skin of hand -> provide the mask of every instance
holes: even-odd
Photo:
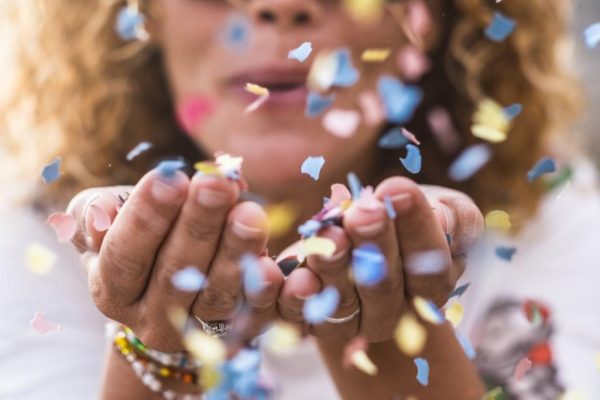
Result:
[[[105,316],[129,326],[146,345],[161,351],[183,350],[180,335],[169,320],[169,313],[176,308],[186,310],[206,321],[230,320],[239,312],[243,298],[247,303],[244,331],[240,335],[255,335],[257,329],[276,317],[276,299],[284,279],[276,263],[269,257],[263,256],[269,232],[267,215],[259,205],[249,202],[238,202],[239,188],[236,182],[223,178],[196,175],[191,180],[181,172],[177,172],[171,177],[165,177],[156,169],[146,174],[133,188],[123,187],[92,189],[82,192],[71,201],[67,211],[76,217],[80,228],[72,241],[82,254],[83,263],[88,268],[90,293],[97,307]],[[264,290],[257,295],[244,294],[238,260],[245,253],[255,253],[265,284]],[[184,292],[173,286],[172,276],[187,266],[196,266],[207,278],[207,283],[201,292]],[[107,231],[101,232],[94,228],[92,207],[99,207],[111,217],[112,224]],[[118,211],[119,198],[125,191],[130,192],[129,198]]]

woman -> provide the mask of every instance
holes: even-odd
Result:
[[[84,187],[131,183],[136,186],[86,190],[71,201],[69,209],[80,225],[74,240],[88,269],[92,299],[103,314],[130,327],[148,348],[169,353],[183,349],[179,332],[169,320],[173,307],[185,310],[208,333],[233,329],[234,347],[255,335],[270,322],[279,318],[308,328],[343,398],[388,398],[411,395],[421,398],[480,398],[484,391],[449,324],[433,325],[421,320],[429,339],[419,354],[431,369],[429,384],[415,382],[414,358],[398,351],[392,336],[400,318],[412,312],[412,297],[423,296],[443,306],[462,268],[464,251],[481,232],[480,215],[465,196],[445,188],[430,189],[394,175],[409,175],[396,159],[405,153],[381,149],[376,144],[387,123],[367,116],[381,77],[418,81],[424,96],[412,118],[389,118],[419,136],[424,165],[416,177],[419,183],[452,187],[469,193],[483,211],[506,209],[517,226],[536,214],[543,187],[524,178],[539,158],[550,151],[549,134],[563,131],[576,109],[576,92],[557,59],[557,50],[564,38],[564,2],[508,2],[490,6],[476,0],[389,3],[380,8],[356,10],[351,4],[291,0],[250,2],[238,4],[185,0],[156,0],[138,4],[146,22],[132,33],[148,41],[123,41],[113,27],[124,2],[54,3],[22,11],[23,22],[35,21],[29,30],[36,40],[21,52],[23,77],[8,104],[21,112],[35,93],[31,118],[58,140],[42,142],[35,136],[8,141],[9,145],[38,150],[45,160],[60,154],[67,173],[36,196],[40,203],[64,202]],[[312,255],[285,280],[274,260],[262,254],[298,253],[284,248],[297,239],[295,229],[278,237],[269,236],[266,212],[254,202],[238,202],[243,181],[202,174],[190,179],[165,164],[144,175],[157,161],[184,155],[189,164],[220,151],[244,157],[243,175],[251,191],[269,204],[293,202],[298,225],[319,210],[329,188],[352,172],[375,189],[354,198],[341,223],[320,230],[318,235],[334,242],[337,253],[329,258]],[[565,389],[557,380],[552,358],[528,353],[549,340],[549,312],[540,301],[528,305],[542,330],[506,346],[516,353],[499,362],[489,337],[508,321],[520,321],[519,302],[496,305],[488,320],[481,316],[474,290],[469,288],[474,316],[482,323],[479,364],[492,387],[501,386],[509,396],[525,396],[522,385],[541,398],[551,398]],[[466,147],[480,140],[470,135],[472,115],[486,96],[501,104],[521,103],[522,111],[513,121],[508,140],[494,146],[491,161],[470,179],[460,183],[448,178],[447,170]],[[317,58],[327,64],[327,51],[334,51],[336,62],[352,64],[330,92],[336,96],[331,110],[362,111],[362,122],[350,139],[324,122],[327,116],[339,125],[354,117],[334,118],[329,112],[310,119],[305,114],[307,85]],[[139,380],[119,352],[110,350],[102,391],[104,398],[147,398],[153,382]],[[385,257],[387,267],[383,279],[371,288],[349,280],[347,272],[354,251],[373,241]],[[339,305],[326,323],[307,324],[302,308],[308,298],[332,286],[340,295]],[[368,355],[380,372],[372,377],[340,364],[350,338],[359,335],[369,343]],[[257,264],[266,286],[257,293],[249,293],[241,282],[238,260],[245,252],[259,256]],[[187,293],[174,288],[173,277],[191,264],[208,277],[205,289]],[[485,36],[496,9],[516,20],[516,29],[505,40]],[[299,171],[307,156],[321,155],[326,161],[315,183]],[[244,92],[246,82],[267,88],[271,95],[254,110],[244,112],[255,97]],[[432,250],[442,258],[434,272],[419,270],[412,259]],[[288,59],[287,52],[305,41],[311,42],[316,54],[304,62]],[[359,55],[372,48],[387,48],[392,55],[378,63],[361,62]],[[126,164],[125,155],[141,141],[152,142],[154,149]],[[513,369],[526,357],[535,385],[514,377]],[[543,365],[556,389],[544,394],[536,380]],[[161,379],[161,390],[194,391],[194,386]],[[331,201],[337,205],[352,194],[336,185]],[[429,69],[413,67],[421,51],[429,56]],[[487,268],[489,250],[468,270]],[[110,229],[96,229],[99,216],[110,216]],[[233,328],[215,322],[234,320]],[[250,308],[239,310],[240,298]],[[127,10],[137,17],[135,4]],[[498,363],[510,372],[501,373]],[[236,327],[242,315],[243,328]]]

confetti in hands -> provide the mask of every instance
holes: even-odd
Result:
[[[47,222],[55,231],[57,235],[59,242],[63,243],[67,243],[72,239],[76,232],[77,228],[77,224],[75,218],[71,215],[60,212],[51,214],[48,218]]]
[[[329,286],[325,288],[322,292],[309,297],[305,302],[303,308],[303,314],[306,321],[312,324],[319,324],[324,322],[326,318],[331,317],[337,308],[340,296],[338,290],[334,287]]]

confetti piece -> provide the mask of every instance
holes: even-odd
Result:
[[[357,175],[351,172],[347,176],[347,178],[352,196],[353,199],[359,199],[362,191],[363,189],[359,179]]]
[[[389,196],[385,196],[384,199],[384,204],[386,211],[386,213],[390,219],[394,220],[397,216],[397,213],[394,207],[391,199]]]
[[[492,229],[496,229],[500,230],[507,231],[512,227],[509,214],[504,211],[500,210],[494,210],[487,213],[485,217],[485,224],[487,228]]]
[[[467,337],[460,333],[459,331],[455,330],[455,335],[457,339],[457,340],[463,349],[468,359],[472,360],[476,357],[476,352],[473,346]]]
[[[506,140],[508,131],[510,127],[510,120],[505,111],[499,104],[490,99],[485,99],[479,103],[478,108],[474,115],[474,122],[471,131],[474,136],[492,143],[498,143]]]
[[[243,157],[234,157],[228,154],[223,153],[216,156],[215,162],[221,174],[227,178],[235,180],[239,180],[241,176],[241,170],[243,162]]]
[[[307,103],[305,113],[306,116],[310,118],[314,118],[322,113],[331,106],[335,98],[335,95],[325,96],[321,96],[320,94],[310,91],[307,97]]]
[[[568,389],[557,399],[560,400],[589,400],[583,394],[577,391],[572,389]]]
[[[526,373],[530,370],[532,366],[532,362],[526,357],[523,357],[517,364],[515,370],[514,379],[517,381],[521,380]]]
[[[77,223],[74,217],[70,215],[61,212],[57,212],[52,214],[48,217],[47,222],[55,231],[58,237],[58,241],[62,243],[66,243],[70,241],[76,233],[77,227]]]
[[[45,183],[52,183],[58,180],[61,174],[60,172],[61,162],[61,158],[57,158],[51,163],[47,165],[43,168],[42,174],[42,178]]]
[[[243,273],[243,281],[245,292],[252,295],[258,294],[264,289],[265,285],[264,279],[258,263],[257,257],[249,253],[245,253],[240,260],[240,266]]]
[[[418,314],[422,319],[435,325],[441,324],[446,320],[439,309],[431,300],[425,299],[417,295],[413,300],[413,305],[415,309]]]
[[[250,113],[256,110],[257,109],[269,99],[269,94],[264,95],[259,97],[245,108],[244,113]]]
[[[493,19],[486,29],[485,32],[486,37],[491,40],[497,42],[501,42],[505,40],[514,30],[516,25],[515,20],[510,18],[499,12],[495,12],[493,18]]]
[[[466,291],[470,285],[470,283],[466,283],[466,284],[460,286],[454,289],[454,291],[449,295],[449,299],[453,297],[461,297]]]
[[[46,317],[44,313],[40,312],[35,312],[33,318],[30,323],[34,330],[40,334],[45,334],[54,331],[58,331],[62,329],[60,325],[50,322]]]
[[[270,231],[270,235],[275,238],[283,235],[290,231],[299,215],[299,209],[292,204],[287,202],[283,202],[281,203],[268,205],[265,209],[269,221]]]
[[[359,77],[359,72],[352,64],[350,52],[349,48],[343,48],[335,51],[335,55],[337,62],[337,68],[332,84],[339,87],[349,87],[353,85],[358,81]]]
[[[397,149],[405,147],[409,143],[409,139],[404,135],[399,127],[395,127],[386,132],[378,141],[378,147],[385,149]]]
[[[404,136],[411,142],[415,145],[419,146],[422,144],[421,143],[412,132],[409,131],[405,128],[403,127],[399,130],[401,130],[401,134]]]
[[[445,318],[455,327],[460,323],[463,317],[464,313],[464,307],[458,301],[454,301],[445,311]]]
[[[384,1],[382,0],[344,0],[343,5],[345,10],[352,18],[361,23],[369,24],[377,21],[382,14]]]
[[[149,142],[145,141],[140,143],[127,154],[126,159],[127,161],[131,161],[143,153],[147,151],[153,147],[153,144]]]
[[[548,157],[545,157],[538,161],[534,166],[527,174],[527,179],[531,182],[543,175],[555,172],[557,168],[554,160]]]
[[[319,255],[325,257],[330,257],[334,254],[336,250],[336,246],[334,242],[330,239],[316,236],[312,236],[302,241],[302,247],[304,256],[307,257],[311,255]]]
[[[419,354],[422,350],[427,339],[427,332],[423,326],[418,322],[416,318],[409,314],[404,314],[401,318],[395,330],[395,339],[398,346],[401,351],[409,356],[413,356]]]
[[[422,161],[420,150],[418,147],[412,144],[408,144],[406,147],[407,151],[407,154],[405,158],[399,158],[402,164],[406,170],[413,174],[417,174],[421,171]]]
[[[482,400],[498,400],[502,398],[503,393],[503,389],[500,387],[495,387],[486,393],[482,398]]]
[[[449,174],[450,178],[456,181],[464,181],[470,178],[482,168],[490,159],[492,154],[490,148],[484,144],[478,144],[469,147],[462,152],[452,164],[449,169]]]
[[[303,62],[308,58],[312,51],[312,43],[310,42],[303,42],[300,46],[288,52],[288,59],[292,59],[296,60],[300,62]]]
[[[332,109],[325,114],[322,121],[324,128],[335,136],[342,138],[349,138],[355,133],[360,123],[361,116],[359,112],[351,110]]]
[[[363,120],[366,125],[370,126],[374,126],[378,125],[383,121],[385,117],[384,113],[383,104],[379,98],[374,92],[370,91],[364,91],[359,96],[359,104],[361,108],[363,115]]]
[[[417,81],[430,69],[431,65],[427,57],[423,53],[423,52],[413,45],[408,45],[399,50],[396,59],[396,63],[402,77],[409,82],[413,82]]]
[[[511,120],[517,117],[522,111],[523,107],[520,103],[516,103],[508,106],[504,108],[504,112],[510,121]]]
[[[527,300],[523,302],[522,309],[525,316],[530,323],[537,326],[547,323],[550,317],[550,310],[546,306],[539,302],[534,300]]]
[[[333,84],[338,67],[338,60],[334,51],[321,51],[315,56],[307,77],[307,83],[308,87],[316,91],[327,91]]]
[[[427,361],[423,358],[420,357],[413,360],[417,368],[417,374],[416,378],[419,383],[424,386],[427,386],[429,382],[429,365]]]
[[[301,335],[298,329],[290,323],[282,322],[276,322],[271,329],[265,333],[261,342],[265,349],[275,354],[285,354],[289,352],[301,342]]]
[[[331,317],[337,308],[339,301],[339,291],[334,287],[328,286],[322,292],[309,297],[304,303],[303,310],[303,314],[306,321],[311,324],[319,324],[325,321],[325,318]]]
[[[245,88],[246,91],[252,94],[254,94],[258,96],[262,96],[269,95],[269,90],[266,88],[259,85],[250,83],[246,83]]]
[[[453,153],[460,145],[460,138],[453,125],[450,115],[445,109],[438,107],[430,111],[427,115],[427,121],[433,135],[441,149],[446,153],[449,154]]]
[[[116,20],[115,29],[119,36],[124,40],[129,41],[137,39],[141,40],[145,40],[148,38],[148,34],[145,30],[144,25],[145,19],[143,14],[135,7],[125,6],[119,12]]]
[[[376,63],[385,61],[389,56],[391,52],[389,48],[385,48],[381,49],[366,49],[361,55],[361,61],[371,63]]]
[[[385,257],[376,245],[367,243],[356,247],[352,252],[352,271],[354,279],[358,284],[367,287],[376,285],[383,280],[386,274],[386,264]]]
[[[350,357],[353,365],[359,370],[367,374],[372,376],[376,375],[378,371],[377,367],[368,356],[366,352],[362,350],[360,350],[352,353]]]
[[[251,26],[247,17],[241,14],[237,14],[230,17],[226,23],[222,32],[221,35],[227,47],[236,52],[246,48],[251,36]]]
[[[596,366],[596,367],[600,373],[600,352],[598,353],[597,353],[595,358]]]
[[[313,180],[317,181],[319,178],[321,170],[325,163],[324,157],[320,156],[317,157],[309,156],[303,163],[301,167],[301,173],[309,175]]]
[[[88,207],[91,213],[92,224],[95,230],[99,232],[103,232],[108,230],[112,224],[112,220],[105,210],[100,207],[93,204]]]
[[[218,365],[224,362],[226,358],[226,348],[223,342],[217,338],[210,336],[199,330],[195,330],[187,334],[184,341],[187,349],[197,358],[208,366],[213,366]]]
[[[446,268],[448,262],[447,257],[443,251],[435,250],[430,250],[417,253],[410,255],[407,260],[406,267],[407,272],[414,275],[427,275],[438,274]]]
[[[320,221],[315,220],[311,219],[299,226],[298,231],[299,234],[305,237],[310,237],[314,235],[321,229],[322,225]]]
[[[495,254],[500,258],[506,261],[512,261],[512,259],[517,250],[516,247],[498,246],[495,250]]]
[[[207,97],[198,95],[188,98],[179,103],[177,109],[177,118],[180,125],[188,134],[193,133],[195,128],[201,125],[206,118],[214,111],[215,107],[213,101]]]
[[[600,22],[589,26],[584,31],[584,37],[585,43],[588,48],[593,48],[597,46],[600,42]]]
[[[383,102],[387,120],[393,123],[402,124],[408,121],[412,116],[417,107],[421,101],[423,95],[421,89],[415,86],[404,85],[401,81],[394,77],[387,75],[383,75],[378,82],[378,92]]]
[[[42,276],[46,275],[51,272],[57,262],[57,258],[56,254],[41,244],[37,243],[32,243],[26,248],[25,254],[26,264],[31,272],[37,275]]]
[[[169,179],[174,177],[177,171],[185,167],[185,163],[181,160],[165,160],[160,163],[156,168],[156,169],[163,178]]]
[[[206,282],[206,278],[204,274],[197,268],[193,266],[188,266],[172,275],[171,281],[174,287],[181,291],[186,292],[197,292],[204,288]]]

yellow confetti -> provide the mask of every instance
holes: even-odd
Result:
[[[485,223],[487,228],[492,229],[497,229],[506,231],[510,229],[512,225],[511,224],[510,218],[509,214],[504,211],[500,210],[494,210],[487,213],[485,219]]]
[[[464,313],[464,308],[461,303],[456,301],[449,307],[445,311],[445,316],[447,320],[451,322],[455,328],[461,321],[463,317]]]
[[[333,83],[338,67],[338,60],[333,51],[320,51],[315,57],[309,72],[307,79],[307,84],[309,88],[318,91],[325,91],[329,89]]]
[[[343,5],[347,13],[358,22],[371,23],[375,22],[381,17],[383,9],[384,0],[344,0]]]
[[[298,209],[291,203],[284,202],[267,206],[266,211],[270,224],[272,237],[279,237],[289,232],[292,228],[298,216]]]
[[[365,351],[359,350],[352,353],[351,357],[351,361],[354,366],[359,370],[369,375],[373,376],[377,374],[378,370],[377,366],[373,363],[366,353]]]
[[[250,83],[246,83],[245,88],[246,91],[250,93],[254,94],[258,96],[268,96],[270,91],[266,88],[259,85]]]
[[[373,62],[371,63],[381,62],[385,61],[390,55],[390,49],[368,49],[363,52],[360,59],[364,62]]]
[[[25,253],[26,263],[30,271],[35,274],[41,276],[46,275],[51,272],[55,265],[57,260],[56,254],[40,243],[32,243],[27,248]]]
[[[580,392],[570,389],[566,391],[559,397],[559,400],[585,400],[585,396],[583,396]]]
[[[597,353],[595,358],[596,364],[596,366],[599,372],[600,372],[600,352],[598,353]]]
[[[198,162],[194,164],[194,169],[197,171],[202,173],[206,175],[219,176],[221,176],[220,170],[219,170],[218,166],[213,163],[209,162]]]
[[[282,322],[276,322],[270,330],[265,333],[265,337],[262,342],[267,350],[275,354],[284,354],[289,353],[290,350],[297,346],[301,339],[300,331],[294,326],[288,323]]]
[[[418,355],[422,350],[425,344],[427,337],[427,330],[418,322],[416,318],[409,314],[405,314],[401,318],[395,330],[395,339],[398,346],[402,352],[412,357]]]
[[[210,336],[199,330],[195,330],[186,335],[185,340],[186,348],[197,358],[207,365],[214,366],[224,362],[226,357],[226,348],[223,342],[217,338]]]
[[[503,395],[503,391],[501,387],[495,387],[489,391],[483,396],[482,400],[497,400],[499,396]]]
[[[203,366],[200,371],[200,382],[201,386],[204,391],[208,391],[216,387],[221,383],[222,379],[222,375],[216,367],[206,365],[208,366]]]
[[[318,255],[326,257],[330,257],[334,254],[336,250],[336,246],[334,242],[330,239],[316,236],[312,236],[302,241],[303,256],[307,257],[311,255]]]
[[[441,316],[437,307],[433,308],[431,303],[421,297],[417,296],[413,300],[413,304],[415,309],[421,318],[433,324],[439,324],[443,322],[443,317]]]
[[[180,332],[184,332],[183,331],[188,322],[189,312],[187,312],[181,307],[173,307],[169,309],[167,316],[172,325]]]
[[[478,109],[474,116],[474,122],[471,131],[473,135],[481,139],[494,143],[499,143],[507,139],[507,133],[510,128],[510,120],[501,106],[497,103],[490,99],[485,99],[479,103]]]

